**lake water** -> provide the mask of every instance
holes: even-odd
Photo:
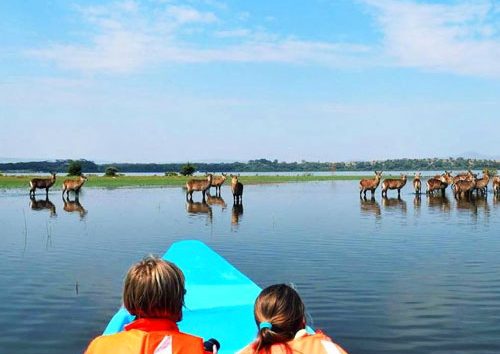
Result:
[[[279,282],[293,282],[305,301],[313,326],[326,332],[351,353],[500,353],[500,202],[492,196],[472,202],[456,202],[448,190],[448,199],[423,197],[419,202],[406,186],[399,201],[389,192],[390,199],[382,200],[378,190],[375,201],[359,199],[357,182],[350,181],[245,186],[243,210],[233,208],[229,186],[223,186],[222,195],[228,206],[213,204],[211,209],[199,204],[187,205],[182,188],[122,189],[85,189],[80,199],[80,205],[66,204],[66,212],[59,191],[50,192],[50,205],[41,194],[38,203],[31,208],[27,190],[0,190],[0,314],[0,353],[80,353],[90,340],[100,333],[120,303],[123,276],[130,265],[150,253],[161,255],[173,241],[192,238],[203,240],[261,286]]]

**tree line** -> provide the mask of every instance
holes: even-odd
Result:
[[[163,164],[151,163],[122,163],[100,164],[87,160],[67,160],[45,161],[0,163],[0,172],[24,172],[28,173],[43,172],[47,173],[51,172],[66,173],[71,165],[77,163],[81,166],[81,171],[88,173],[104,173],[111,168],[121,173],[133,172],[154,173],[179,173],[185,170],[186,165],[191,166],[194,170],[202,172],[302,172],[322,171],[326,172],[347,171],[400,170],[404,171],[455,170],[481,170],[485,168],[492,170],[500,170],[500,161],[483,159],[449,158],[429,158],[425,159],[392,159],[380,161],[327,162],[311,162],[307,161],[295,162],[287,162],[275,160],[262,159],[250,160],[246,162],[212,163],[167,163]]]

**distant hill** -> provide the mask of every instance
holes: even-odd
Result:
[[[396,159],[377,161],[331,162],[280,162],[276,160],[259,159],[246,162],[224,162],[208,163],[204,162],[194,163],[197,171],[204,172],[301,172],[324,171],[328,172],[343,171],[372,171],[376,170],[393,171],[401,170],[405,171],[460,170],[470,169],[479,170],[486,168],[497,171],[500,167],[500,161],[491,159],[479,159],[449,158],[405,159]],[[179,172],[185,163],[167,163],[163,164],[151,163],[118,163],[100,164],[87,160],[78,160],[81,164],[84,173],[103,173],[109,165],[117,168],[119,172],[148,172],[152,173]],[[9,162],[0,163],[0,172],[23,172],[27,173],[50,172],[66,173],[70,160],[57,160],[51,161]]]

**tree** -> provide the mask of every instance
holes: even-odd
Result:
[[[78,161],[70,160],[70,161],[68,165],[68,171],[67,169],[68,176],[81,176],[82,174],[82,165],[80,161]]]
[[[188,161],[188,163],[182,166],[180,173],[181,174],[184,176],[189,176],[193,174],[196,170],[195,166],[193,165],[191,165]]]
[[[108,166],[105,171],[105,176],[116,176],[118,172],[118,169],[116,167],[112,166]]]

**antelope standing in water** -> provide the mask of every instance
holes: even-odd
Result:
[[[382,197],[387,197],[387,190],[392,190],[397,189],[398,193],[398,197],[400,197],[400,191],[405,185],[407,181],[407,177],[405,174],[401,174],[401,178],[399,179],[385,179],[382,184]]]
[[[224,183],[227,177],[228,176],[224,173],[223,172],[221,176],[213,176],[212,183],[212,185],[211,186],[216,188],[216,196],[220,196],[221,191],[221,187]]]
[[[233,204],[241,204],[242,202],[243,188],[243,184],[240,182],[238,180],[239,175],[231,175],[231,188],[233,196]]]
[[[30,196],[30,201],[31,199],[30,205],[31,209],[37,211],[45,210],[49,210],[50,212],[50,216],[53,217],[57,216],[56,212],[56,208],[54,204],[48,199],[48,197],[47,196],[45,200],[37,200],[36,201],[35,196]]]
[[[359,182],[360,194],[360,199],[362,193],[365,195],[363,195],[366,199],[366,193],[369,189],[373,198],[374,194],[374,193],[379,184],[381,179],[382,171],[379,172],[375,171],[375,178],[371,179],[363,179]]]
[[[51,177],[49,178],[34,178],[30,180],[30,197],[33,196],[34,198],[36,189],[45,189],[46,191],[46,196],[48,199],[48,194],[49,188],[53,186],[56,181],[56,173],[51,173]]]
[[[421,178],[421,173],[416,173],[413,181],[414,191],[415,189],[415,194],[420,195],[421,193],[421,183],[420,176]]]
[[[454,185],[454,195],[457,200],[459,196],[464,195],[470,198],[474,189],[476,186],[477,181],[475,177],[473,176],[471,180],[463,180],[457,181]]]
[[[490,174],[488,170],[486,168],[483,172],[483,177],[479,179],[477,179],[475,188],[476,192],[476,195],[479,195],[480,192],[483,195],[487,195],[487,189],[490,178]]]
[[[453,184],[455,184],[460,181],[470,181],[473,177],[477,177],[477,176],[473,174],[471,170],[466,171],[468,172],[457,174],[457,175],[453,177]]]
[[[63,185],[62,194],[64,195],[65,191],[66,193],[66,197],[69,197],[69,192],[72,191],[77,195],[79,194],[80,190],[83,185],[88,179],[87,177],[82,175],[77,180],[69,179],[64,180]]]
[[[441,190],[442,197],[443,196],[445,195],[445,191],[449,184],[453,183],[453,178],[449,172],[445,170],[445,173],[441,175],[435,176],[435,177],[428,180],[427,179],[426,186],[427,186],[426,193],[428,195],[432,195],[437,190]]]
[[[493,179],[492,186],[494,195],[500,195],[500,176],[495,176]]]
[[[208,174],[206,179],[191,179],[187,181],[186,186],[187,191],[186,192],[186,200],[192,201],[192,195],[194,191],[201,191],[202,193],[203,198],[202,199],[204,203],[205,199],[205,195],[207,191],[211,187],[213,175],[212,177],[212,174]],[[188,195],[189,195],[189,199],[188,200]]]
[[[80,203],[79,200],[78,195],[76,196],[74,201],[70,201],[69,197],[65,198],[63,193],[62,199],[64,204],[63,208],[64,210],[65,211],[70,213],[74,212],[78,212],[80,216],[80,220],[81,218],[83,220],[88,212],[87,211]]]

